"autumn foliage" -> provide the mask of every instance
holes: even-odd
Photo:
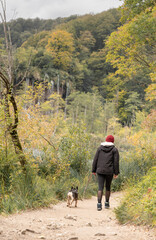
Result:
[[[122,8],[122,18],[119,22],[120,15],[119,11],[114,9],[94,16],[89,14],[82,17],[72,16],[49,29],[34,34],[25,39],[22,45],[18,48],[10,46],[12,51],[7,55],[4,38],[0,39],[0,79],[1,83],[0,88],[0,212],[10,213],[20,210],[45,206],[66,198],[66,193],[73,184],[79,187],[79,197],[89,197],[97,192],[97,185],[91,174],[92,160],[97,148],[107,135],[111,134],[115,136],[115,144],[118,148],[120,153],[120,175],[112,184],[112,191],[125,189],[128,193],[120,208],[116,212],[119,220],[124,223],[131,221],[137,224],[149,224],[155,227],[155,157],[156,116],[155,105],[155,39],[156,9],[154,1],[125,0]],[[12,56],[12,65],[6,64],[7,57]],[[18,141],[21,151],[18,151],[14,135]],[[6,77],[11,69],[10,79]]]

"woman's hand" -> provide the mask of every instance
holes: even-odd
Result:
[[[117,179],[118,177],[118,175],[114,175],[114,179]]]

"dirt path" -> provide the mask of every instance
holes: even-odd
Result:
[[[122,193],[113,193],[111,196],[111,209],[104,209],[98,212],[96,209],[96,197],[92,197],[92,199],[80,201],[78,203],[78,208],[67,208],[65,202],[59,204],[55,206],[51,206],[50,208],[31,211],[27,211],[19,214],[15,214],[8,217],[0,216],[0,240],[36,240],[40,239],[53,240],[123,240],[156,240],[156,236],[153,230],[147,230],[142,227],[138,227],[127,225],[119,225],[117,221],[113,212],[113,209],[118,206],[122,196]]]

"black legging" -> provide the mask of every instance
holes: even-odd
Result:
[[[106,202],[109,202],[110,195],[111,183],[113,178],[113,174],[111,175],[101,174],[97,174],[98,178],[98,203],[101,203],[103,193],[104,185],[105,184],[106,191],[105,192],[105,198]]]

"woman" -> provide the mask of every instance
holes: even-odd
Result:
[[[114,138],[112,135],[108,135],[105,142],[101,143],[100,147],[98,148],[93,161],[92,170],[92,172],[95,176],[97,173],[98,181],[98,197],[97,209],[98,211],[102,210],[102,202],[101,204],[103,194],[104,184],[106,189],[105,192],[105,208],[109,208],[110,207],[109,203],[111,184],[114,174],[114,178],[117,178],[119,173],[119,153],[117,148],[115,147],[114,142]]]

